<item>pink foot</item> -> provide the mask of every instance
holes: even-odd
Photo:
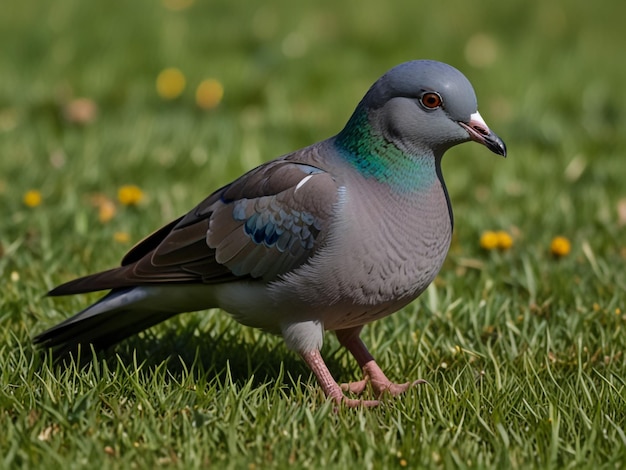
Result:
[[[390,381],[384,382],[376,382],[372,381],[372,388],[374,392],[378,397],[388,394],[392,396],[397,396],[405,392],[410,388],[419,384],[427,383],[424,379],[419,379],[412,382],[408,382],[401,384],[395,383]]]
[[[313,350],[301,355],[316,376],[319,383],[327,397],[333,399],[338,405],[355,408],[358,407],[375,407],[381,403],[377,400],[365,400],[353,399],[345,397],[341,388],[333,378],[318,350]]]
[[[358,395],[362,394],[367,386],[368,380],[363,378],[362,380],[354,382],[342,383],[340,386],[342,391]]]
[[[378,399],[385,394],[396,396],[403,393],[411,387],[420,384],[427,382],[421,379],[415,381],[398,384],[390,381],[377,364],[373,357],[369,352],[359,336],[362,327],[355,327],[349,329],[336,331],[336,334],[341,344],[349,350],[355,358],[363,370],[364,378],[363,380],[340,385],[342,390],[350,393],[361,394],[365,389],[369,382],[375,395]]]
[[[358,395],[363,393],[368,383],[370,384],[375,396],[379,398],[386,394],[393,396],[399,395],[405,392],[410,388],[419,384],[427,383],[424,379],[419,379],[412,382],[408,382],[400,384],[390,381],[378,366],[375,361],[370,361],[363,367],[365,378],[359,381],[341,384],[341,389],[345,392],[356,394]]]

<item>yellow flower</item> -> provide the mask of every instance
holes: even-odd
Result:
[[[130,240],[130,235],[126,232],[119,231],[114,233],[113,237],[116,242],[121,244],[125,244],[129,242]]]
[[[42,201],[42,196],[40,191],[36,190],[30,190],[25,193],[23,197],[23,201],[25,205],[32,208],[36,207],[40,205]]]
[[[167,68],[160,72],[157,78],[156,85],[157,92],[161,98],[168,100],[173,100],[181,95],[186,85],[186,79],[182,72],[176,68]]]
[[[502,250],[507,250],[511,248],[513,244],[513,238],[508,232],[500,230],[501,231],[487,231],[483,232],[480,238],[480,245],[482,249],[489,250],[499,249]]]
[[[553,256],[558,257],[562,257],[566,256],[570,253],[571,249],[571,245],[570,241],[566,238],[562,236],[558,236],[552,239],[550,246],[550,250]]]
[[[128,206],[132,205],[136,205],[140,203],[144,196],[143,192],[138,186],[134,185],[124,185],[119,188],[118,193],[118,199],[121,204]]]
[[[498,236],[496,232],[492,231],[486,231],[481,234],[480,240],[480,245],[482,249],[488,250],[492,250],[498,247]]]
[[[212,109],[219,105],[223,97],[224,91],[223,86],[217,79],[205,79],[198,85],[196,92],[196,102],[199,107],[203,109]]]
[[[505,231],[498,231],[496,232],[497,242],[497,247],[502,250],[507,250],[512,247],[513,243],[513,239],[509,233]]]

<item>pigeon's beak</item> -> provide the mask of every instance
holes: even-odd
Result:
[[[500,137],[490,130],[478,111],[470,116],[469,122],[458,122],[468,133],[471,139],[485,146],[493,152],[506,158],[506,146]]]

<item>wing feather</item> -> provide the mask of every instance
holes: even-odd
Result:
[[[52,290],[48,295],[61,295],[158,283],[186,282],[205,283],[226,282],[244,277],[259,278],[269,281],[305,263],[325,242],[337,199],[338,187],[331,175],[317,167],[283,158],[260,166],[212,194],[189,213],[161,228],[136,245],[123,259],[120,267],[68,282]]]

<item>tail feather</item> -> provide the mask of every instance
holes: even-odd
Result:
[[[124,277],[121,273],[129,268],[123,266],[111,269],[69,281],[56,287],[47,293],[48,296],[58,296],[87,293],[92,292],[111,289],[117,289],[133,287],[137,283],[130,280],[124,282]]]
[[[33,339],[34,343],[53,350],[61,355],[77,349],[79,345],[86,346],[93,344],[96,349],[103,349],[147,328],[165,320],[179,312],[165,311],[159,311],[152,308],[141,307],[141,302],[146,299],[145,291],[141,289],[120,289],[111,292],[94,304],[70,318],[40,334]]]

